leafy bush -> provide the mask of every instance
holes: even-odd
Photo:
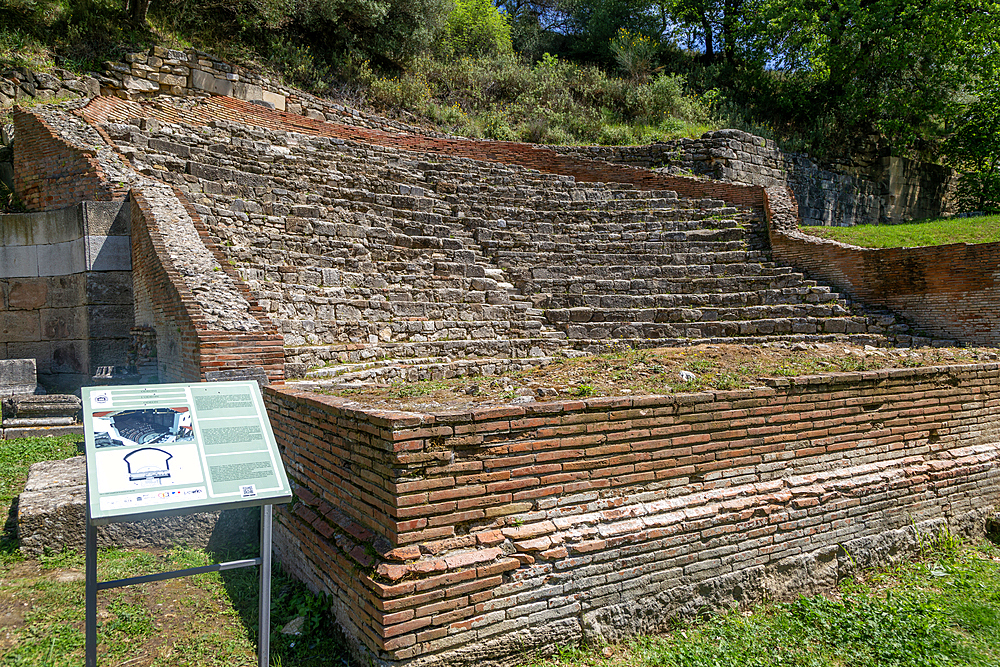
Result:
[[[454,9],[448,17],[445,29],[445,37],[441,41],[440,55],[473,56],[495,55],[512,53],[511,26],[509,18],[506,13],[502,12],[489,0],[456,0]]]
[[[634,79],[645,79],[653,69],[653,65],[658,47],[658,43],[649,37],[641,33],[630,31],[626,28],[620,28],[610,45],[611,53],[619,68]]]

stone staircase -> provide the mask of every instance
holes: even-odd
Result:
[[[599,350],[611,338],[635,346],[674,345],[711,340],[835,340],[850,336],[869,344],[891,344],[886,334],[906,333],[899,322],[852,312],[845,298],[768,259],[759,212],[712,199],[686,200],[666,190],[639,190],[627,184],[578,183],[571,177],[542,173],[521,167],[396,149],[223,121],[197,125],[137,120],[100,126],[137,170],[167,182],[184,193],[284,337],[291,375],[316,367],[313,377],[377,375],[395,359],[407,359],[409,367],[432,368],[443,359],[541,359],[570,350]],[[329,364],[348,364],[334,372]]]

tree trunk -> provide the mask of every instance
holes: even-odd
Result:
[[[123,0],[123,8],[126,14],[134,25],[145,25],[149,7],[151,0]]]
[[[713,28],[707,12],[702,12],[701,19],[705,42],[705,61],[710,62],[714,61],[715,54],[713,38]]]

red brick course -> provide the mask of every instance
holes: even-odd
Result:
[[[17,149],[14,153],[14,189],[27,211],[47,211],[61,209],[86,201],[110,201],[124,198],[125,191],[106,180],[96,159],[96,151],[79,148],[59,137],[57,132],[36,114],[14,106],[13,114],[17,138]]]
[[[654,595],[665,588],[759,566],[932,519],[952,519],[1000,501],[995,409],[1000,403],[1000,364],[895,370],[775,380],[768,388],[674,396],[607,398],[477,410],[440,416],[363,410],[342,399],[281,388],[267,390],[265,400],[299,502],[279,513],[279,554],[292,571],[312,585],[338,596],[342,620],[370,651],[385,659],[403,661],[458,648],[531,618],[533,626],[628,602],[628,595]],[[490,443],[449,448],[448,437],[481,424]],[[601,433],[597,440],[573,435],[579,427]],[[561,572],[555,582],[545,583],[535,572]],[[461,500],[476,500],[476,510],[460,509]],[[629,559],[648,564],[630,570]]]

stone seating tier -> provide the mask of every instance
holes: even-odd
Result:
[[[641,190],[627,184],[577,183],[572,177],[544,174],[521,167],[482,162],[221,122],[202,126],[141,122],[103,125],[108,134],[139,170],[170,183],[189,199],[285,339],[287,360],[296,365],[340,360],[342,344],[379,348],[406,358],[443,355],[524,357],[550,353],[538,343],[594,349],[601,339],[676,342],[695,339],[859,335],[875,338],[887,331],[862,316],[850,316],[844,299],[793,272],[770,263],[759,242],[762,226],[760,212],[731,206],[717,199],[685,200],[672,191]],[[317,351],[327,346],[332,358]]]

